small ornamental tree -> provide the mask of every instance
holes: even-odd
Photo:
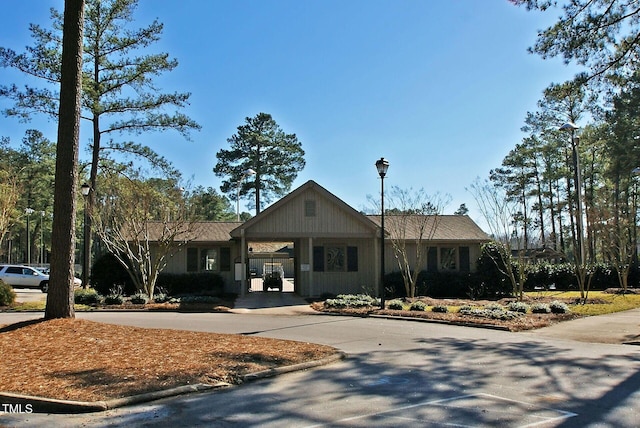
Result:
[[[107,176],[102,184],[103,190],[99,209],[92,214],[97,234],[106,247],[128,272],[137,290],[144,291],[152,300],[158,276],[166,266],[168,259],[197,235],[196,224],[189,212],[180,191],[171,181],[134,179],[118,176]]]
[[[385,219],[387,223],[385,230],[389,235],[394,251],[395,258],[403,279],[406,295],[411,298],[415,297],[417,279],[425,263],[429,248],[429,241],[433,238],[440,222],[440,216],[449,199],[438,194],[431,196],[422,189],[417,190],[392,187],[388,197],[390,209],[385,211]]]

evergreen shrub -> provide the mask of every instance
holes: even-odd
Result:
[[[425,311],[427,307],[427,306],[424,302],[420,301],[415,301],[411,303],[409,310],[412,311]]]
[[[122,288],[122,292],[126,295],[132,295],[137,292],[136,288],[127,271],[112,253],[107,253],[100,257],[94,262],[91,273],[90,283],[99,294],[107,296],[113,288],[119,286]]]
[[[74,303],[78,304],[89,305],[87,306],[96,305],[101,303],[102,299],[99,293],[94,289],[88,288],[90,289],[76,289],[74,292]]]
[[[9,306],[15,303],[16,294],[12,287],[1,280],[0,281],[0,306]]]
[[[402,301],[397,299],[396,299],[389,301],[387,305],[388,309],[395,310],[403,310],[403,308],[404,306]]]

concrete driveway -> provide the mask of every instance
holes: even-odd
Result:
[[[238,297],[235,302],[232,312],[237,313],[244,313],[280,315],[292,315],[308,313],[316,313],[310,307],[308,302],[293,292],[262,291],[248,293],[243,297]]]
[[[42,301],[42,302],[46,301],[47,294],[38,289],[30,289],[14,288],[16,295],[16,302],[37,302]]]

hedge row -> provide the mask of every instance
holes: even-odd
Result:
[[[186,294],[196,294],[221,297],[224,292],[224,279],[218,274],[210,272],[201,272],[197,273],[186,273],[182,274],[160,273],[156,285],[156,289],[170,296],[178,296]],[[97,292],[104,296],[110,295],[115,287],[121,287],[122,293],[128,296],[134,295],[142,290],[137,290],[127,272],[112,254],[107,254],[97,260],[93,266],[90,282]]]
[[[416,296],[427,296],[437,298],[471,298],[498,299],[512,295],[512,285],[508,277],[502,273],[504,265],[499,268],[494,261],[496,248],[488,245],[483,248],[482,256],[477,260],[476,271],[472,273],[440,272],[420,271],[416,283]],[[578,290],[578,286],[573,265],[569,263],[554,264],[547,262],[528,263],[525,267],[527,277],[524,287],[525,291],[531,291],[537,289]],[[605,264],[597,264],[589,267],[590,285],[590,290],[601,290],[620,287],[617,273],[614,268]],[[401,273],[396,271],[385,276],[385,284],[388,297],[407,297]],[[628,281],[629,287],[636,287],[640,282],[640,271],[637,266],[631,269]],[[518,267],[516,263],[513,268],[517,273]]]

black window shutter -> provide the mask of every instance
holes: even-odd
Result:
[[[427,259],[427,271],[430,272],[437,272],[438,270],[437,253],[437,247],[430,247],[428,248]]]
[[[358,270],[358,247],[353,246],[349,246],[348,248],[347,246],[347,271],[352,272],[357,272]]]
[[[460,269],[461,272],[470,272],[470,260],[469,247],[459,247]]]
[[[231,249],[228,247],[223,247],[221,248],[220,249],[220,271],[228,272],[231,271]]]
[[[320,246],[314,246],[313,249],[313,271],[319,272],[323,272],[324,270],[324,247]]]
[[[191,248],[187,248],[187,271],[190,272],[197,272],[198,270],[198,248],[190,247]]]

